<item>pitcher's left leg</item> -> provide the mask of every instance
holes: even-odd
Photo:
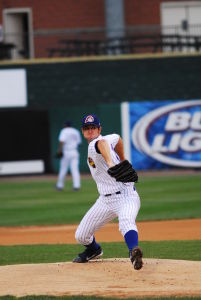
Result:
[[[141,249],[138,246],[138,231],[136,223],[136,219],[140,206],[140,200],[138,195],[137,192],[135,194],[131,196],[127,196],[123,199],[121,207],[119,213],[119,229],[124,237],[126,243],[129,250],[129,256],[132,263],[135,269],[137,270],[141,269],[143,264],[142,259],[143,254]]]

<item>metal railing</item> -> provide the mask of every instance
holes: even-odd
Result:
[[[135,35],[127,37],[122,38],[118,38],[99,40],[91,40],[63,39],[59,40],[58,47],[54,47],[48,48],[48,57],[66,57],[79,56],[102,55],[114,55],[123,54],[144,53],[149,52],[153,53],[167,51],[200,51],[201,49],[201,36],[185,36],[179,35],[155,35]]]
[[[39,29],[34,31],[32,35],[24,32],[23,36],[15,33],[4,34],[3,38],[0,42],[0,59],[16,59],[36,57],[38,58],[45,57],[63,57],[107,55],[132,54],[141,53],[173,52],[175,51],[188,52],[194,52],[201,51],[201,24],[190,26],[189,25],[188,30],[184,30],[179,26],[175,26],[161,27],[160,25],[127,27],[125,29],[122,37],[122,32],[117,31],[112,33],[113,38],[108,38],[108,34],[105,30],[105,28],[61,29],[53,29],[49,30],[45,29]]]

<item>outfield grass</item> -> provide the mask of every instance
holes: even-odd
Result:
[[[49,224],[67,224],[78,223],[88,208],[98,196],[95,185],[92,180],[83,180],[83,185],[82,190],[78,192],[74,192],[69,188],[62,192],[59,192],[54,189],[54,183],[52,180],[40,181],[32,181],[28,179],[26,182],[1,182],[0,185],[0,226],[36,225]],[[69,186],[71,186],[71,182],[69,182]]]
[[[79,245],[71,245],[68,244],[64,245],[34,245],[0,246],[0,265],[20,264],[37,263],[47,263],[72,261],[72,260],[79,252],[83,251],[83,247]],[[139,245],[142,247],[145,258],[175,259],[201,261],[201,239],[196,241],[173,241],[145,242],[141,242]],[[128,258],[128,250],[124,242],[116,242],[114,243],[101,243],[104,253],[103,258]]]
[[[34,180],[28,179],[24,182],[21,181],[15,182],[9,180],[0,182],[0,226],[9,226],[61,224],[66,224],[79,223],[85,213],[94,202],[98,196],[95,183],[92,179],[82,179],[82,189],[78,192],[74,192],[70,189],[72,184],[70,180],[64,192],[59,192],[53,189],[55,182],[52,180]],[[137,221],[148,220],[178,219],[193,218],[201,218],[201,174],[194,175],[185,175],[172,177],[168,176],[164,177],[145,177],[141,176],[140,181],[136,186],[141,198],[141,208]]]
[[[138,191],[142,200],[142,204],[141,209],[139,215],[139,220],[157,220],[170,219],[201,218],[201,174],[197,175],[187,175],[171,177],[148,177],[142,178],[141,183],[137,185]]]

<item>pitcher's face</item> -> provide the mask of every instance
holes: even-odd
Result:
[[[84,137],[88,142],[89,143],[93,140],[97,138],[100,135],[101,131],[101,127],[98,128],[97,126],[93,125],[88,125],[82,128],[82,133]]]

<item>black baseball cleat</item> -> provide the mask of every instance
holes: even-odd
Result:
[[[129,255],[130,253],[130,258],[131,262],[133,265],[135,270],[140,270],[142,268],[143,264],[142,257],[143,257],[143,253],[141,249],[137,246],[136,246],[130,251]]]
[[[94,249],[85,248],[87,249],[83,252],[78,254],[78,256],[74,259],[73,260],[74,263],[85,263],[89,261],[89,260],[101,258],[99,257],[103,255],[103,253],[102,249],[100,246],[99,248],[94,250]]]

